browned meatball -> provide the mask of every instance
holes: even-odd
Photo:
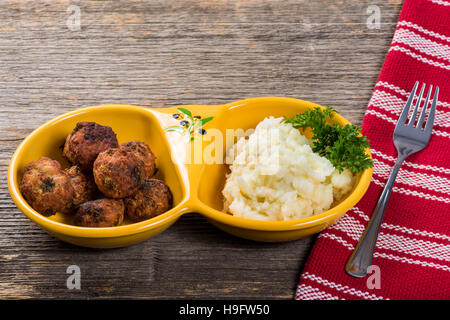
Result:
[[[72,186],[74,190],[74,196],[72,200],[72,205],[74,210],[81,204],[88,201],[95,199],[99,192],[94,181],[93,177],[87,174],[83,173],[79,166],[73,166],[63,171],[70,177]]]
[[[91,171],[94,162],[99,153],[108,149],[118,147],[118,143],[116,135],[110,127],[101,125],[94,122],[79,122],[71,134],[66,139],[63,151],[63,155],[73,164],[78,164],[83,171]]]
[[[116,226],[120,225],[123,221],[124,217],[124,202],[120,199],[96,199],[98,200],[89,201],[84,203],[80,205],[74,217],[74,224],[79,226],[88,227],[109,227]]]
[[[143,160],[125,148],[112,148],[99,154],[94,163],[94,170],[93,170],[95,182],[100,191],[109,198],[123,198],[128,196],[135,192],[140,185],[142,183],[145,171]]]
[[[45,216],[50,216],[56,214],[56,212],[66,213],[70,212],[72,205],[72,200],[74,196],[74,190],[72,186],[70,177],[62,171],[59,162],[46,157],[43,157],[38,160],[30,162],[25,166],[23,176],[19,188],[26,201],[38,212]]]
[[[134,153],[143,160],[145,170],[144,174],[144,178],[151,178],[155,172],[156,166],[155,162],[156,158],[147,143],[140,141],[132,141],[121,144],[120,146]]]
[[[172,207],[173,201],[173,196],[168,186],[162,181],[155,179],[145,179],[144,181],[137,191],[131,196],[124,199],[127,217],[134,221],[139,221],[151,218],[159,215],[167,211]]]

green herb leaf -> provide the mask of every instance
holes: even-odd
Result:
[[[364,149],[369,147],[369,143],[366,137],[361,135],[359,127],[352,125],[341,126],[337,124],[330,125],[325,122],[332,118],[335,111],[331,106],[324,109],[317,107],[306,111],[291,118],[284,117],[284,122],[292,124],[294,128],[299,128],[303,129],[310,128],[313,134],[312,139],[313,144],[312,150],[322,156],[327,158],[340,173],[345,169],[349,169],[354,173],[363,172],[366,168],[373,167],[373,162]]]

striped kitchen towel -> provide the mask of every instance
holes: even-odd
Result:
[[[374,160],[374,172],[370,187],[363,199],[337,222],[322,232],[318,237],[301,275],[295,298],[299,300],[326,299],[450,299],[450,0],[405,0],[393,39],[363,120],[362,131],[369,139]],[[409,157],[403,164],[396,180],[381,228],[369,275],[361,280],[345,274],[344,267],[365,228],[392,168],[398,154],[391,140],[395,124],[413,86],[416,81],[440,87],[439,98],[432,137],[426,149]]]

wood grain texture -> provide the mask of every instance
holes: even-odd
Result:
[[[247,241],[222,233],[196,214],[184,216],[175,225],[156,237],[131,247],[111,250],[92,250],[73,246],[54,239],[22,215],[11,200],[7,187],[6,174],[9,160],[18,144],[34,129],[51,118],[79,107],[109,103],[120,103],[159,107],[187,104],[218,104],[254,96],[288,96],[333,106],[342,114],[356,124],[360,124],[394,31],[401,6],[401,0],[355,1],[350,0],[332,1],[201,0],[109,1],[23,1],[1,0],[0,8],[0,298],[103,298],[292,299],[301,269],[313,242],[313,237],[287,243],[269,244]],[[66,286],[66,269],[73,263],[81,268],[81,290],[68,290]],[[72,32],[66,25],[69,5],[78,5],[81,11],[81,30]],[[381,11],[381,29],[367,29],[368,5],[377,5]]]

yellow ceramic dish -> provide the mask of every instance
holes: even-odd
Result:
[[[73,244],[89,247],[106,248],[125,246],[142,241],[158,234],[173,224],[182,214],[196,212],[202,215],[215,226],[238,237],[261,241],[285,241],[301,238],[319,232],[333,223],[360,200],[368,188],[372,174],[372,169],[367,169],[359,175],[353,191],[341,202],[326,212],[306,218],[288,221],[259,221],[235,217],[221,211],[222,205],[221,191],[225,183],[226,165],[200,159],[200,163],[192,158],[193,165],[176,155],[184,154],[199,141],[203,141],[200,147],[204,152],[218,137],[215,133],[222,133],[225,137],[227,129],[245,129],[253,128],[267,116],[292,116],[319,105],[310,102],[289,98],[266,97],[242,100],[222,105],[190,105],[182,107],[203,118],[211,116],[215,118],[204,126],[207,132],[201,139],[195,133],[193,141],[182,138],[181,133],[165,131],[166,128],[180,123],[171,116],[179,112],[177,107],[156,109],[127,105],[104,105],[79,109],[62,115],[46,123],[31,133],[18,147],[11,160],[8,172],[8,185],[12,198],[20,210],[29,218],[55,237]],[[95,228],[79,227],[71,224],[70,216],[61,214],[45,217],[34,210],[24,199],[19,190],[19,185],[25,164],[46,155],[61,162],[63,167],[69,165],[62,156],[61,147],[64,143],[66,137],[79,121],[91,121],[110,126],[116,133],[120,143],[132,140],[140,140],[148,143],[157,157],[158,178],[163,179],[173,192],[174,198],[173,208],[160,216],[137,223],[126,221],[122,226],[106,228]],[[338,114],[333,120],[343,125],[350,123]],[[226,145],[219,144],[225,154]]]

